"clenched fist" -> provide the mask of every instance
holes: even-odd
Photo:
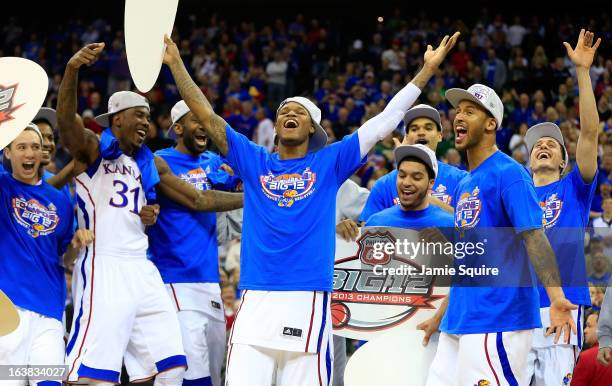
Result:
[[[153,204],[151,205],[147,205],[143,206],[139,215],[144,225],[153,225],[156,223],[158,215],[161,207],[157,204]]]

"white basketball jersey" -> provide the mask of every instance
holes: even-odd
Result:
[[[123,154],[118,158],[114,160],[99,159],[76,178],[76,187],[79,228],[92,230],[95,236],[94,243],[95,253],[100,256],[137,257],[146,258],[146,253],[148,246],[148,239],[145,233],[145,227],[140,218],[139,214],[146,201],[139,167],[133,158]]]

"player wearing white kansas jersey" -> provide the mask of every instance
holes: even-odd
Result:
[[[96,61],[104,47],[104,43],[93,43],[80,50],[69,60],[59,91],[57,112],[61,138],[75,160],[75,168],[79,227],[93,230],[95,241],[77,260],[73,280],[75,315],[66,351],[66,363],[69,367],[68,382],[117,383],[123,362],[133,382],[156,376],[155,385],[181,385],[186,362],[177,318],[158,271],[146,256],[148,244],[144,226],[155,223],[159,207],[155,203],[157,191],[187,207],[196,210],[229,210],[242,206],[242,195],[208,191],[199,191],[172,174],[164,160],[155,157],[144,144],[149,127],[150,113],[148,103],[144,97],[132,92],[117,92],[109,98],[108,113],[96,117],[97,122],[106,128],[99,139],[76,119],[76,94],[79,67]]]
[[[400,90],[379,115],[369,120],[354,133],[327,147],[327,137],[320,123],[321,110],[308,99],[301,97],[288,98],[278,107],[275,130],[279,140],[278,153],[270,153],[237,132],[215,113],[197,85],[193,82],[185,68],[176,44],[166,37],[167,46],[164,61],[171,69],[182,97],[244,184],[245,197],[240,285],[245,291],[230,337],[228,352],[226,386],[268,386],[275,382],[277,386],[298,385],[302,386],[329,385],[331,381],[332,361],[330,310],[335,242],[335,204],[337,191],[344,181],[354,173],[375,143],[389,134],[398,124],[456,41],[457,33],[452,37],[445,37],[435,51],[430,45],[424,57],[424,67],[407,86]]]

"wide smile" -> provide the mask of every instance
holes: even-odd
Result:
[[[147,134],[147,131],[144,129],[138,129],[136,132],[138,137],[140,141],[140,142],[144,142],[146,138]]]
[[[206,145],[206,136],[202,134],[195,134],[194,137],[196,145],[203,147]]]
[[[412,188],[406,188],[404,189],[399,189],[400,197],[406,200],[409,200],[416,196],[416,190]]]
[[[546,151],[542,151],[536,154],[536,159],[539,160],[545,160],[552,159],[552,155],[548,152]]]
[[[27,161],[23,163],[22,162],[22,167],[24,170],[25,171],[29,173],[34,171],[35,166],[35,162],[33,161]]]
[[[296,120],[298,119],[290,118],[284,122],[283,127],[286,129],[295,129],[299,127],[299,122]]]
[[[429,143],[427,139],[423,138],[420,138],[416,140],[415,144],[419,144],[427,146]]]

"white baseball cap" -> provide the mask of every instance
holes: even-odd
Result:
[[[288,98],[281,102],[277,110],[277,114],[283,106],[290,102],[294,102],[299,104],[307,110],[315,128],[315,132],[309,139],[308,151],[314,152],[324,147],[327,143],[328,138],[326,132],[320,124],[321,118],[321,110],[312,102],[307,98],[297,96],[299,97],[294,97]]]
[[[459,88],[454,88],[447,90],[445,96],[452,106],[455,107],[463,100],[469,100],[481,106],[486,110],[491,113],[497,122],[497,129],[498,131],[501,127],[504,111],[504,107],[501,100],[494,90],[487,86],[480,84],[474,84],[466,90]]]
[[[114,114],[127,109],[137,107],[143,107],[150,109],[147,99],[141,95],[130,91],[119,91],[111,95],[108,102],[108,112],[100,115],[95,118],[95,121],[103,127],[110,127],[109,117]]]
[[[174,139],[176,138],[176,134],[174,128],[178,121],[185,115],[191,111],[184,100],[181,100],[174,105],[171,110],[171,116],[172,124],[168,130],[168,137]]]
[[[529,165],[530,158],[533,148],[538,140],[544,137],[550,137],[557,141],[563,149],[564,155],[565,166],[562,172],[567,168],[569,162],[569,158],[562,133],[559,127],[555,124],[551,122],[544,122],[535,125],[528,129],[524,139],[528,149],[528,157],[529,155],[528,163]]]
[[[434,173],[434,177],[437,177],[438,171],[438,164],[435,153],[428,147],[424,145],[420,144],[416,144],[412,145],[403,145],[399,146],[394,150],[394,154],[395,158],[396,168],[398,168],[401,161],[408,156],[412,156],[417,158],[423,161],[427,165],[431,168]]]
[[[52,129],[56,130],[57,124],[57,117],[56,110],[46,107],[42,107],[33,119],[32,122],[36,122],[42,120],[46,121],[51,125]]]
[[[404,117],[404,122],[407,128],[414,119],[424,117],[432,119],[437,125],[439,131],[441,131],[441,120],[439,112],[434,108],[428,105],[424,104],[420,104],[408,110]]]

